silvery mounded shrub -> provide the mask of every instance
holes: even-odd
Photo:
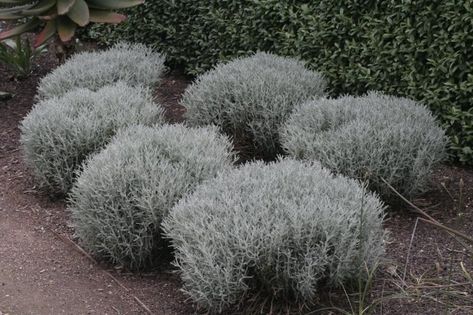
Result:
[[[254,293],[265,292],[276,297],[285,298],[303,303],[313,301],[322,283],[336,286],[358,278],[364,266],[374,266],[384,254],[383,204],[375,194],[366,190],[358,181],[338,175],[333,175],[317,163],[286,159],[265,165],[261,162],[254,162],[205,182],[179,202],[164,221],[163,228],[175,251],[176,263],[184,285],[184,291],[200,306],[214,312],[219,312]]]
[[[377,92],[372,92],[360,97],[346,96],[336,99],[322,99],[307,102],[297,108],[290,117],[281,132],[282,145],[290,156],[297,158],[317,160],[324,166],[336,173],[366,181],[370,187],[386,197],[393,196],[393,191],[384,183],[383,179],[405,196],[413,196],[425,190],[428,186],[430,173],[435,166],[446,157],[445,150],[447,139],[444,132],[428,109],[424,106],[410,99],[390,96]]]
[[[26,163],[32,170],[38,185],[53,194],[66,194],[72,186],[75,177],[75,173],[87,156],[103,148],[120,128],[140,123],[151,125],[164,123],[163,109],[153,102],[151,91],[146,88],[138,87],[132,87],[120,82],[94,92],[87,89],[76,89],[62,96],[40,101],[33,108],[21,124],[21,142]]]
[[[249,57],[236,59],[232,61],[218,65],[213,69],[198,77],[194,83],[186,89],[181,102],[187,110],[185,116],[189,124],[193,126],[199,125],[214,124],[220,127],[228,135],[244,144],[246,154],[273,159],[279,151],[278,129],[296,105],[308,99],[324,95],[326,83],[321,74],[308,70],[303,62],[295,59],[283,57],[267,53],[259,52]]]
[[[161,221],[182,195],[193,190],[195,186],[206,179],[216,176],[218,172],[231,168],[234,161],[230,139],[219,133],[216,127],[187,128],[182,125],[166,125],[159,128],[140,126],[131,127],[120,132],[104,150],[89,159],[71,192],[70,207],[75,232],[85,249],[100,258],[131,269],[151,268],[157,255],[164,253],[158,250],[164,246],[160,239]]]
[[[140,85],[150,87],[159,81],[165,70],[165,57],[142,44],[137,44],[119,43],[108,49],[102,51],[84,52],[74,55],[63,64],[47,75],[40,82],[37,93],[37,98],[42,99],[60,96],[75,88],[86,88],[95,91],[106,85],[119,81],[123,81],[132,86]]]

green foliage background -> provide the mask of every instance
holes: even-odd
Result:
[[[446,127],[452,140],[451,149],[454,158],[468,164],[473,164],[473,110],[471,105],[473,98],[473,0],[228,0],[148,0],[145,4],[129,10],[129,20],[118,26],[101,26],[90,28],[88,36],[107,44],[120,40],[136,41],[150,44],[165,53],[171,66],[183,66],[187,73],[195,75],[203,72],[218,62],[259,50],[290,56],[298,56],[308,62],[311,67],[324,73],[329,80],[332,95],[364,93],[369,90],[379,90],[395,95],[411,97],[428,105],[437,113]]]

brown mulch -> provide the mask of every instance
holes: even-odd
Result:
[[[11,100],[0,102],[0,313],[19,314],[145,314],[146,306],[153,314],[193,314],[193,307],[179,290],[181,285],[177,276],[168,268],[144,274],[132,274],[105,264],[96,265],[76,248],[70,240],[74,239],[63,200],[52,200],[36,189],[27,170],[23,164],[19,147],[19,123],[28,112],[34,102],[35,89],[39,79],[58,64],[48,55],[40,58],[33,74],[25,80],[18,81],[13,78],[10,72],[0,65],[0,90],[15,94]],[[460,261],[473,273],[472,258],[456,240],[444,231],[419,221],[414,234],[417,216],[409,212],[409,207],[401,203],[390,210],[386,223],[390,236],[387,246],[388,261],[380,268],[370,298],[399,294],[400,289],[395,286],[404,282],[404,290],[415,291],[417,297],[411,292],[410,298],[387,300],[373,313],[378,314],[473,314],[464,300],[448,297],[444,290],[420,289],[434,282],[442,284],[464,281],[460,267]],[[432,191],[413,202],[439,221],[468,235],[473,236],[473,170],[455,166],[444,165],[435,171]],[[166,115],[171,122],[181,122],[184,109],[177,104],[180,96],[190,80],[181,74],[172,71],[162,82],[156,93],[157,99],[166,109]],[[334,304],[346,304],[339,292],[329,294]],[[462,292],[471,299],[472,288],[461,286]],[[135,297],[145,305],[140,305]],[[455,309],[452,305],[462,306]]]

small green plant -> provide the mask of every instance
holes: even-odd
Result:
[[[45,46],[33,47],[28,39],[17,35],[17,37],[5,40],[0,42],[0,64],[4,64],[8,68],[19,78],[24,78],[31,74],[35,59],[47,50]]]
[[[340,285],[346,298],[349,309],[347,310],[341,307],[335,306],[319,308],[314,311],[308,313],[307,315],[324,314],[330,311],[336,312],[343,315],[363,315],[372,314],[376,308],[383,300],[383,298],[373,301],[369,301],[369,295],[377,272],[379,267],[379,264],[369,267],[365,264],[363,268],[361,268],[357,285],[358,291],[353,294],[350,294],[341,282]]]

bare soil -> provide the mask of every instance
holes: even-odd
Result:
[[[32,76],[22,81],[16,81],[6,69],[0,65],[0,89],[14,94],[13,98],[7,101],[0,101],[0,314],[147,314],[191,314],[195,312],[193,307],[179,290],[181,284],[170,266],[146,274],[132,274],[103,263],[97,264],[75,245],[72,229],[68,225],[68,217],[64,200],[52,200],[36,189],[28,171],[23,164],[19,144],[19,123],[31,108],[38,80],[57,65],[52,56],[42,56]],[[379,314],[473,314],[473,288],[461,284],[466,282],[460,267],[462,261],[468,270],[473,271],[472,257],[460,243],[442,230],[418,220],[405,204],[400,203],[391,207],[385,226],[391,233],[387,248],[388,261],[380,267],[369,299],[403,293],[409,297],[383,301],[374,313]],[[439,221],[468,235],[473,237],[473,170],[445,164],[435,171],[432,191],[413,202]],[[176,73],[170,73],[161,84],[156,93],[158,101],[166,107],[169,120],[173,122],[181,122],[184,109],[176,103],[190,79]],[[349,306],[341,293],[329,291],[320,303],[326,306],[331,304]],[[466,298],[451,297],[449,292],[454,289]],[[437,285],[458,284],[446,289]],[[255,314],[255,309],[238,313]],[[258,310],[257,314],[270,312]],[[332,314],[329,310],[320,314]],[[301,313],[310,313],[304,309]]]

